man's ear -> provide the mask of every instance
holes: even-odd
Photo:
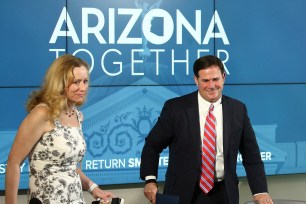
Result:
[[[194,80],[197,87],[198,85],[198,79],[194,74]]]

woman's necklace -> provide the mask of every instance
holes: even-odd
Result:
[[[69,113],[68,110],[65,114],[69,117],[72,117],[70,116],[74,115],[75,112],[73,107]]]

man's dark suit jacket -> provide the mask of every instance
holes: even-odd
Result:
[[[201,170],[201,145],[200,128],[198,104],[198,91],[166,101],[157,122],[147,137],[145,143],[142,153],[141,158],[140,178],[144,180],[145,176],[152,175],[157,176],[159,157],[160,152],[169,146],[169,159],[167,171],[165,179],[164,193],[179,196],[180,200],[180,204],[190,204],[192,199],[195,187],[199,182]],[[239,204],[238,180],[236,169],[238,150],[241,154],[252,194],[267,192],[267,183],[264,168],[256,138],[248,116],[246,106],[239,101],[223,95],[222,98],[223,120],[223,137],[224,169],[225,173],[224,178],[225,186],[228,198],[230,204]]]

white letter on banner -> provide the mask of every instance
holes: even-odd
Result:
[[[201,12],[200,10],[196,10],[195,29],[194,29],[183,15],[178,9],[177,12],[177,44],[182,44],[182,31],[183,25],[186,29],[192,36],[197,42],[199,44],[201,44]]]
[[[57,23],[50,40],[49,43],[56,43],[57,38],[61,36],[64,37],[72,37],[74,44],[79,44],[80,42],[78,38],[77,34],[70,18],[69,14],[66,9],[66,7],[64,7],[61,13]],[[65,21],[67,22],[67,27],[68,31],[64,30],[65,31],[61,31],[61,26],[62,28]],[[67,20],[66,18],[67,15]]]
[[[229,42],[226,34],[222,24],[221,20],[217,11],[216,10],[212,18],[208,29],[204,39],[203,42],[203,44],[208,44],[210,38],[220,38],[222,39],[224,44],[227,45],[229,45]],[[218,28],[219,32],[220,33],[214,33],[214,22]]]
[[[221,59],[224,66],[225,71],[227,75],[230,75],[230,73],[226,66],[226,63],[229,59],[229,55],[227,51],[225,50],[217,50],[217,57]],[[224,53],[226,57],[225,58],[225,59],[221,57],[221,53]]]
[[[174,26],[172,18],[168,12],[164,10],[160,9],[153,9],[149,11],[145,16],[142,23],[142,27],[143,33],[147,40],[153,44],[159,45],[162,44],[166,43],[171,37],[173,33],[174,27]],[[163,18],[163,36],[159,36],[151,32],[151,21],[152,21],[154,17],[159,17]]]
[[[86,164],[85,162],[86,166],[85,164],[85,169],[92,169],[91,164],[92,166],[92,161],[90,160],[86,160]]]
[[[186,65],[186,75],[189,75],[189,51],[190,50],[186,49],[186,59],[184,60],[175,60],[174,57],[174,49],[170,50],[172,51],[172,60],[171,58],[172,64],[171,63],[172,67],[172,75],[175,75],[174,70],[174,63],[185,63]]]
[[[56,53],[56,57],[57,59],[60,55],[59,51],[60,52],[64,52],[67,50],[65,49],[49,49],[50,52],[55,52]]]
[[[73,54],[74,56],[78,53],[82,51],[83,52],[87,53],[90,57],[91,59],[91,63],[88,64],[91,64],[91,66],[89,70],[89,73],[91,73],[94,67],[94,62],[95,64],[94,59],[94,58],[91,52],[86,49],[80,49],[76,50]]]
[[[111,73],[106,70],[104,63],[106,55],[107,54],[110,52],[114,52],[119,54],[120,56],[121,54],[121,52],[115,49],[111,49],[107,50],[102,56],[101,61],[101,66],[103,70],[107,75],[112,76],[116,76],[122,73],[122,62],[113,62],[114,65],[117,65],[115,64],[119,65],[119,71],[116,73]]]
[[[130,15],[132,16],[124,29],[117,42],[117,44],[140,44],[142,43],[142,39],[140,38],[128,38],[128,36],[135,24],[141,14],[142,10],[143,9],[118,9],[118,14],[126,15]]]
[[[24,164],[20,165],[20,172],[24,172],[24,168],[26,163],[22,163]]]
[[[102,12],[98,9],[94,8],[82,8],[82,43],[84,44],[88,44],[88,34],[91,33],[95,35],[100,44],[105,44],[106,42],[102,36],[100,32],[104,26],[105,22],[104,16]],[[98,24],[97,25],[93,27],[89,27],[88,23],[89,23],[88,17],[90,14],[94,15],[98,18],[97,19]]]
[[[143,52],[143,49],[132,49],[131,52],[131,72],[132,76],[137,76],[135,75],[141,76],[139,75],[144,75],[143,71],[141,74],[140,72],[138,73],[135,72],[135,63],[143,63],[143,60],[137,60],[134,58],[135,52]]]
[[[6,170],[6,164],[0,164],[0,174],[4,174]]]
[[[161,52],[165,52],[165,49],[150,49],[151,54],[152,53],[156,52],[156,62],[155,60],[156,68],[156,75],[159,75],[159,63],[160,65],[159,60],[159,53]]]
[[[108,35],[109,41],[108,39],[109,44],[114,44],[115,42],[115,10],[112,8],[110,8],[109,11],[109,17],[108,19],[109,23],[108,21],[109,27],[109,37]]]
[[[209,54],[209,49],[198,49],[197,52],[197,58],[201,58],[200,57],[207,54],[208,52]],[[206,53],[204,54],[201,53]]]

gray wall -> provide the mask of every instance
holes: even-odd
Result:
[[[268,176],[269,190],[272,197],[276,199],[285,199],[306,200],[306,174],[297,174],[295,175],[288,175]],[[104,190],[108,190],[112,192],[117,196],[121,197],[125,199],[125,204],[148,204],[148,202],[143,195],[143,184],[130,184],[128,185],[122,185],[106,186]],[[246,178],[241,178],[240,189],[240,204],[252,199],[252,198]],[[26,195],[18,195],[18,204],[26,204]],[[86,203],[91,204],[92,198],[89,193],[85,192]],[[0,196],[0,204],[4,204],[4,196]],[[160,190],[162,191],[162,186],[160,186]]]

